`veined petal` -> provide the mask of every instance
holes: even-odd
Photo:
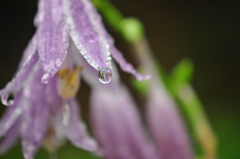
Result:
[[[177,111],[173,102],[166,94],[166,92],[161,92],[161,88],[159,89],[156,85],[156,89],[152,90],[149,95],[147,111],[147,116],[150,129],[157,144],[160,152],[161,157],[165,159],[176,159],[174,158],[183,159],[190,159],[194,158],[187,135],[184,124],[182,122],[180,115]]]
[[[91,109],[93,121],[94,128],[94,132],[100,143],[103,149],[103,154],[112,159],[117,158],[122,159],[126,158],[141,159],[157,159],[155,150],[153,146],[147,138],[143,128],[137,112],[135,106],[130,98],[128,93],[124,87],[120,86],[119,88],[111,89],[106,88],[98,89],[94,89],[92,93],[91,100]]]
[[[22,58],[19,65],[19,69],[20,69],[26,65],[31,57],[33,56],[34,53],[35,55],[37,48],[37,43],[36,34],[34,34],[32,38],[28,44],[25,50],[24,50]]]
[[[0,154],[3,154],[7,152],[16,142],[19,136],[19,133],[21,120],[20,119],[16,121],[11,127],[6,134],[6,135],[2,141],[1,140],[0,149]]]
[[[77,49],[73,42],[70,42],[69,50],[70,58],[71,56],[71,61],[77,66],[81,66],[83,69],[81,73],[82,76],[85,81],[92,87],[100,87],[103,85],[99,83],[99,78],[97,78],[98,73],[94,68],[90,66],[84,57],[79,54]],[[111,69],[113,74],[112,75],[112,80],[113,78],[115,83],[118,82],[119,78],[119,75],[117,73],[115,74],[117,68],[115,67],[114,63],[112,63],[112,67]]]
[[[10,107],[9,107],[1,120],[0,125],[0,137],[4,136],[7,132],[12,126],[16,121],[22,113],[22,109],[20,105],[21,105],[21,100],[22,94],[20,93],[18,93],[15,98],[15,100],[14,104]]]
[[[27,80],[29,76],[33,74],[34,70],[36,70],[38,60],[38,56],[35,49],[35,52],[34,52],[28,56],[26,60],[22,66],[16,74],[12,81],[7,84],[4,89],[3,88],[0,92],[1,99],[3,104],[8,106],[12,104],[12,102],[9,103],[8,100],[10,94],[14,94],[13,95],[24,85],[26,80]]]
[[[96,152],[97,148],[97,144],[95,140],[88,135],[87,132],[85,124],[83,123],[79,117],[79,111],[77,102],[73,99],[72,99],[68,101],[69,107],[69,115],[70,115],[68,123],[66,129],[66,133],[67,137],[71,142],[71,143],[80,148],[91,151]]]
[[[143,128],[139,114],[139,112],[137,112],[136,106],[131,98],[131,96],[127,89],[123,87],[124,88],[119,88],[119,104],[118,109],[119,107],[119,112],[122,112],[122,120],[126,126],[126,130],[128,130],[128,139],[132,148],[132,151],[138,155],[137,158],[145,159],[147,158],[151,159],[155,159],[159,158],[156,153],[155,148],[150,142],[146,136],[144,128]],[[144,145],[146,146],[141,146]]]
[[[24,158],[27,159],[32,159],[35,154],[37,150],[41,145],[44,139],[47,129],[49,125],[49,106],[47,102],[46,103],[45,91],[46,85],[43,85],[39,80],[43,72],[39,69],[29,83],[28,89],[24,97],[24,99],[25,97],[27,102],[23,104],[26,104],[23,116],[22,117],[21,135],[22,139],[22,143]],[[32,94],[34,91],[35,95]]]
[[[130,73],[134,76],[136,80],[141,81],[150,79],[152,77],[149,75],[143,75],[137,72],[135,68],[129,63],[125,60],[123,56],[119,50],[113,46],[111,46],[111,52],[113,57],[120,66],[121,69],[126,72]]]
[[[109,48],[109,45],[101,31],[99,31],[102,24],[99,21],[100,17],[96,12],[91,3],[87,0],[63,0],[65,14],[67,19],[67,22],[70,26],[70,32],[72,39],[74,42],[77,48],[91,66],[98,70],[100,68],[111,68],[111,60]]]
[[[137,157],[134,157],[131,151],[130,145],[128,144],[126,132],[124,126],[121,121],[121,117],[119,116],[118,111],[117,105],[112,103],[112,96],[111,95],[106,93],[102,94],[103,93],[97,90],[93,90],[91,96],[91,113],[93,129],[95,135],[98,140],[101,147],[101,150],[104,156],[108,159],[114,159],[131,158],[135,159]],[[118,102],[115,97],[115,102],[118,103]]]
[[[37,39],[38,41],[38,50],[40,61],[41,66],[45,74],[42,78],[42,83],[46,83],[50,80],[49,79],[53,77],[59,69],[63,62],[67,53],[68,43],[69,38],[68,33],[68,28],[65,22],[61,0],[40,0],[39,6],[38,21]]]
[[[115,48],[113,39],[107,32],[102,23],[100,15],[98,14],[96,10],[91,3],[87,0],[64,0],[65,7],[64,8],[67,19],[67,21],[70,25],[70,30],[71,36],[78,49],[88,62],[91,65],[98,70],[101,68],[111,68],[111,53],[115,60],[119,63],[122,70],[126,72],[131,73],[138,81],[150,79],[150,75],[143,75],[137,72],[131,64],[127,62],[119,51]]]

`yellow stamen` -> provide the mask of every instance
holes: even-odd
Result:
[[[59,70],[58,75],[58,92],[61,97],[66,100],[71,98],[75,96],[78,91],[80,84],[80,77],[79,73],[81,72],[82,68],[83,67],[78,67],[73,70],[73,71],[69,69],[65,69]]]

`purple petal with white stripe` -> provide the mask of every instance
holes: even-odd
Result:
[[[67,22],[70,26],[70,35],[76,46],[80,52],[88,62],[88,63],[96,69],[103,68],[111,68],[111,60],[109,48],[109,45],[104,37],[99,30],[100,25],[97,19],[100,18],[96,11],[92,9],[92,4],[87,0],[63,0],[65,15],[66,13]]]
[[[18,118],[18,119],[11,127],[6,134],[4,138],[1,142],[0,145],[0,154],[3,154],[7,152],[16,142],[19,136],[20,125],[21,123],[21,119]]]
[[[67,137],[71,142],[71,143],[80,148],[90,151],[96,151],[97,149],[97,145],[96,141],[87,134],[86,126],[85,125],[81,120],[79,117],[79,112],[78,105],[75,99],[72,99],[68,102],[69,106],[69,115],[70,115],[68,124],[66,128],[66,133]]]
[[[13,104],[12,103],[8,103],[9,94],[14,94],[19,91],[22,86],[23,86],[25,82],[28,78],[34,71],[36,67],[38,60],[38,56],[36,52],[33,53],[35,54],[27,56],[27,58],[23,65],[16,74],[16,75],[12,80],[12,81],[7,84],[4,89],[3,88],[0,92],[1,99],[3,104],[8,106],[9,105]]]
[[[137,72],[135,68],[129,63],[125,60],[123,56],[119,50],[113,46],[111,48],[111,52],[113,57],[120,66],[121,69],[126,72],[130,73],[134,76],[136,80],[141,81],[147,80],[151,78],[151,76],[149,75],[143,75]]]
[[[4,136],[7,132],[12,126],[22,113],[22,109],[20,105],[21,104],[21,100],[22,94],[20,93],[18,93],[15,98],[15,100],[14,104],[7,109],[7,112],[6,112],[1,120],[0,125],[0,137]]]
[[[181,118],[175,107],[175,105],[170,97],[165,93],[159,91],[163,89],[157,89],[160,88],[156,86],[155,89],[150,92],[148,101],[147,110],[148,110],[147,115],[149,125],[153,136],[158,146],[158,149],[162,158],[167,159],[194,159],[191,147],[187,136],[188,136]]]
[[[32,56],[32,55],[36,53],[37,47],[37,43],[36,34],[34,34],[32,38],[28,44],[26,48],[23,53],[23,55],[19,65],[19,69],[20,69],[27,64],[29,60]]]
[[[109,159],[123,159],[127,158],[136,159],[157,159],[155,149],[146,136],[134,104],[132,100],[129,97],[127,90],[123,87],[115,88],[115,91],[106,87],[103,93],[102,89],[93,89],[91,100],[91,112],[92,120],[94,128],[94,132],[99,142],[102,147],[103,154]]]
[[[49,79],[53,77],[59,69],[63,62],[67,53],[68,43],[69,38],[68,33],[68,29],[66,24],[64,18],[63,10],[61,0],[41,0],[39,4],[38,23],[37,37],[38,43],[38,50],[40,61],[41,66],[44,72],[44,76],[42,76],[42,83],[46,83],[50,80]]]
[[[48,107],[49,107],[48,103],[46,102],[45,91],[46,85],[44,85],[39,82],[39,78],[40,78],[42,74],[42,70],[39,70],[32,79],[29,83],[29,88],[28,92],[37,92],[37,95],[33,95],[25,96],[25,97],[28,102],[24,103],[27,105],[25,108],[22,118],[21,133],[24,158],[27,159],[33,159],[34,156],[36,152],[41,145],[44,139],[45,135],[46,132],[49,125],[49,111]]]

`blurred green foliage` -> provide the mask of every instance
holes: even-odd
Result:
[[[57,153],[57,159],[100,159],[99,157],[95,156],[88,152],[75,147],[69,143],[68,143],[62,147],[60,147]],[[1,156],[0,155],[0,159],[23,159],[21,148],[21,146],[22,145],[18,144],[16,146],[7,153]],[[35,157],[35,159],[56,159],[50,155],[46,149],[42,148],[41,148]]]

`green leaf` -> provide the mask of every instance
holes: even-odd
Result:
[[[138,81],[134,79],[132,79],[132,84],[135,89],[143,96],[146,96],[147,95],[148,85],[148,81]]]
[[[144,30],[142,24],[138,19],[134,18],[126,18],[128,19],[123,19],[120,24],[121,30],[121,32],[126,40],[130,42],[134,42],[138,41],[142,38],[144,34]]]
[[[185,58],[179,62],[173,69],[171,73],[171,78],[174,83],[179,85],[180,83],[180,85],[185,83],[189,83],[191,81],[193,74],[193,70],[194,70],[192,61],[190,59],[186,58]]]

